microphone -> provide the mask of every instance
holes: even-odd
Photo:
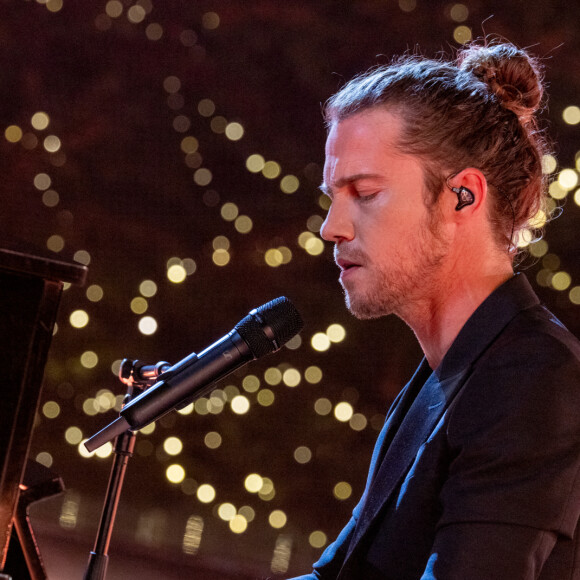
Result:
[[[173,409],[182,407],[212,390],[214,383],[250,361],[277,350],[303,329],[303,322],[300,315],[290,300],[285,297],[279,297],[253,310],[234,327],[230,332],[198,354],[193,353],[169,368],[159,376],[159,381],[124,406],[118,418],[85,442],[86,449],[91,452],[128,429],[135,431],[158,419]]]

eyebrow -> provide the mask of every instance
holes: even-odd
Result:
[[[347,176],[343,177],[335,183],[335,188],[340,188],[346,185],[350,184],[367,179],[375,179],[383,177],[379,174],[369,173],[360,173]],[[325,195],[330,195],[334,189],[324,182],[318,187]]]

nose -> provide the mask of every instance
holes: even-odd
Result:
[[[332,203],[328,211],[326,218],[321,226],[320,235],[325,240],[337,244],[343,241],[351,241],[354,237],[354,227],[350,212],[344,200],[335,198]]]

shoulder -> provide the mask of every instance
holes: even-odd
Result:
[[[504,378],[513,377],[526,377],[531,380],[538,373],[555,373],[559,375],[566,371],[571,373],[576,380],[580,382],[580,341],[547,309],[539,305],[522,311],[516,315],[473,365],[474,374],[485,372],[500,373]]]
[[[507,428],[528,430],[537,432],[571,429],[580,436],[580,342],[546,309],[539,305],[519,312],[474,363],[463,388],[453,405],[452,414],[459,428],[482,429],[506,420]],[[464,417],[470,424],[463,424]]]
[[[473,364],[462,387],[450,406],[445,427],[445,443],[450,454],[449,477],[446,486],[449,509],[448,520],[465,518],[465,513],[480,521],[500,521],[560,532],[572,536],[580,510],[580,348],[577,340],[544,308],[535,307],[518,314]]]
[[[496,348],[507,342],[518,341],[523,347],[529,342],[540,344],[546,348],[567,351],[576,359],[580,360],[580,342],[565,326],[557,317],[542,305],[537,305],[517,313],[498,338]]]

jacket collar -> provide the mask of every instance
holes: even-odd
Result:
[[[462,328],[437,369],[435,373],[440,380],[444,380],[456,374],[474,362],[493,341],[518,312],[539,304],[539,300],[525,276],[521,274],[516,274],[495,290],[474,312]]]

